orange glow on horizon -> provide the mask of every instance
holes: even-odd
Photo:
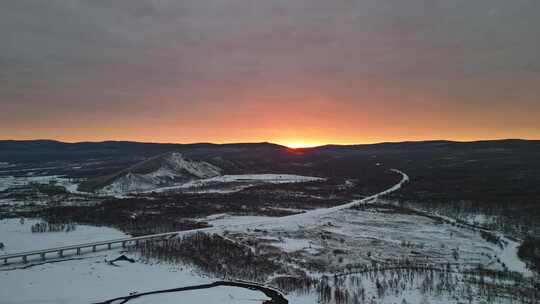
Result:
[[[284,143],[283,145],[289,148],[294,149],[305,148],[309,148],[323,145],[321,144],[316,144],[300,142],[293,142],[289,143]]]
[[[329,138],[322,136],[317,136],[317,134],[313,134],[308,131],[300,130],[297,129],[296,132],[302,131],[306,133],[306,137],[300,137],[298,133],[294,136],[286,135],[281,138],[275,138],[275,140],[270,140],[271,142],[288,147],[288,148],[293,149],[309,148],[322,146],[334,143],[335,141],[340,142],[344,142],[343,138],[340,140],[337,138]],[[285,134],[289,130],[284,130]]]

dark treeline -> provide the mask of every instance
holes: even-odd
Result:
[[[428,202],[420,199],[416,200],[401,198],[399,194],[392,194],[391,198],[396,199],[403,205],[433,213],[433,212],[450,217],[461,223],[475,226],[487,229],[500,231],[506,234],[514,236],[521,239],[531,236],[540,235],[540,226],[537,219],[540,218],[540,213],[535,210],[529,205],[523,204],[519,207],[510,203],[485,203],[474,201],[467,201],[461,200],[452,202],[444,201],[432,201]],[[475,216],[486,218],[484,221],[478,221]]]
[[[470,215],[485,215],[492,218],[488,225],[520,238],[528,236],[540,235],[540,226],[537,221],[540,216],[540,156],[540,144],[528,145],[510,142],[506,145],[478,147],[465,150],[439,149],[403,153],[399,159],[388,156],[387,161],[408,174],[411,178],[411,182],[399,192],[391,194],[392,198],[459,219],[470,222],[475,221]],[[401,158],[409,158],[409,162],[404,162]]]
[[[237,215],[251,215],[284,216],[294,213],[282,208],[293,208],[297,209],[327,207],[343,203],[344,199],[332,198],[323,198],[307,196],[300,196],[295,192],[257,189],[243,192],[226,194],[172,194],[164,196],[160,195],[149,197],[134,197],[119,199],[109,199],[92,206],[56,206],[45,208],[37,212],[19,212],[13,216],[42,217],[49,221],[64,222],[72,221],[83,224],[103,225],[112,226],[134,235],[184,230],[205,227],[204,223],[192,221],[196,218],[200,218],[219,213],[227,213]]]
[[[58,223],[42,222],[38,222],[40,223],[36,223],[31,226],[31,232],[34,233],[55,232],[70,232],[76,230],[76,224],[71,222],[67,223]]]
[[[519,248],[518,255],[521,259],[525,260],[530,267],[540,273],[540,237],[535,238],[533,237],[527,237],[524,241]]]
[[[508,302],[529,304],[537,303],[540,298],[540,292],[537,283],[534,279],[525,279],[520,274],[503,271],[492,271],[481,269],[459,271],[451,268],[426,265],[407,266],[403,265],[399,266],[378,265],[372,267],[364,266],[354,272],[350,272],[328,276],[323,276],[319,279],[305,278],[294,280],[288,279],[284,281],[274,280],[282,290],[293,291],[295,287],[300,293],[307,293],[308,289],[317,293],[319,303],[328,304],[350,304],[381,303],[386,296],[401,296],[408,291],[418,291],[426,303],[429,297],[445,297],[454,300],[459,303],[471,303],[483,300],[492,303],[496,299],[503,299]],[[412,298],[409,303],[416,303]]]
[[[192,220],[181,213],[177,214],[162,214],[158,212],[152,212],[152,210],[144,211],[144,209],[137,211],[131,211],[136,209],[127,208],[123,211],[121,207],[125,204],[114,205],[116,204],[105,202],[96,206],[74,206],[54,207],[48,208],[37,213],[30,213],[25,216],[36,216],[41,217],[50,222],[72,222],[100,226],[108,226],[117,228],[133,236],[188,230],[208,227],[207,223]]]

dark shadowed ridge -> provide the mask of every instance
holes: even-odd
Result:
[[[210,154],[223,155],[221,154],[239,153],[247,151],[260,153],[263,155],[269,153],[283,153],[288,151],[287,147],[265,142],[261,143],[245,143],[223,144],[202,143],[186,144],[158,143],[149,143],[122,141],[86,142],[68,143],[50,140],[27,140],[23,141],[11,140],[0,141],[0,161],[17,162],[73,161],[95,159],[124,158],[146,158],[169,152],[180,152],[195,158],[202,157],[206,158]]]
[[[122,158],[146,158],[173,151],[182,153],[191,158],[198,159],[207,159],[211,157],[221,157],[229,155],[249,154],[263,157],[274,157],[278,155],[299,153],[304,154],[360,153],[364,152],[369,153],[379,151],[395,152],[428,149],[522,149],[535,149],[540,147],[540,140],[533,140],[508,139],[504,140],[493,140],[466,142],[461,142],[441,140],[405,142],[389,142],[374,144],[342,145],[328,145],[310,148],[291,149],[284,146],[267,142],[255,143],[242,143],[222,144],[204,143],[184,144],[162,143],[150,143],[123,141],[86,142],[70,143],[51,140],[26,140],[22,141],[12,140],[0,141],[0,161],[15,162],[34,162],[55,161]]]
[[[344,145],[326,145],[317,147],[297,149],[305,153],[324,153],[354,151],[364,151],[369,152],[381,150],[389,151],[394,150],[406,150],[429,149],[493,149],[491,148],[506,149],[536,148],[540,147],[540,140],[505,139],[501,140],[488,140],[464,142],[443,140],[417,141],[391,142],[387,142],[372,144]]]

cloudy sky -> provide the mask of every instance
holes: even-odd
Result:
[[[270,141],[288,144],[353,143],[430,139],[540,138],[540,1],[534,0],[139,0],[19,0],[0,2],[0,139],[24,139],[49,138],[70,141],[115,139],[163,142],[215,142]]]

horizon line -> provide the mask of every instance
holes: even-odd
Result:
[[[332,146],[363,146],[389,144],[395,144],[431,142],[465,143],[491,142],[504,141],[540,141],[540,139],[520,138],[507,138],[485,139],[465,140],[443,139],[406,140],[398,141],[386,141],[362,143],[328,143],[317,145],[310,145],[294,147],[289,145],[270,141],[234,142],[189,142],[185,143],[179,142],[155,142],[131,140],[117,140],[113,139],[97,140],[69,141],[53,139],[47,139],[42,138],[38,139],[0,139],[0,142],[54,142],[64,144],[80,144],[91,143],[95,144],[106,143],[126,143],[174,145],[230,145],[253,144],[268,144],[285,147],[291,149],[305,149]]]

